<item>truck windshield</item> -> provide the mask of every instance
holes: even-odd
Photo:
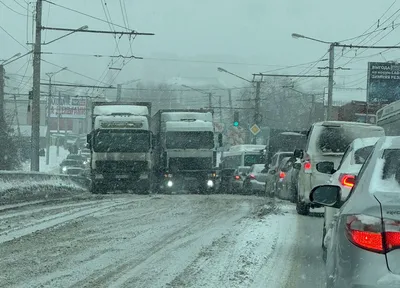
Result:
[[[99,130],[95,132],[94,141],[94,151],[97,152],[145,152],[149,151],[150,147],[150,131],[126,130],[119,131],[111,130]]]
[[[210,149],[214,148],[214,136],[213,132],[209,131],[194,132],[192,131],[183,131],[181,132],[176,131],[172,132],[166,132],[166,147],[169,149]]]

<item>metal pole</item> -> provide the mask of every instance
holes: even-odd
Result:
[[[31,143],[32,147],[31,160],[31,171],[39,171],[39,160],[40,138],[40,82],[41,60],[41,40],[42,18],[42,0],[37,0],[36,5],[36,33],[34,50],[33,61],[33,88],[32,111],[32,124]]]
[[[208,93],[209,97],[209,108],[212,108],[212,93]]]
[[[4,107],[4,69],[3,65],[0,65],[0,129],[4,129],[5,127]]]
[[[57,117],[57,146],[56,153],[57,157],[59,157],[60,135],[59,137],[60,131],[60,120],[61,110],[60,112],[61,105],[60,107],[61,99],[61,92],[59,92],[58,100]]]
[[[261,122],[260,105],[260,97],[261,81],[257,81],[256,84],[255,106],[254,123],[260,126]],[[257,136],[254,136],[253,139],[253,144],[257,144],[256,143]]]
[[[313,115],[314,117],[315,111],[314,113],[315,109],[315,104],[316,98],[315,94],[312,94],[312,99],[310,112],[309,119],[309,126],[311,126],[313,124],[314,120]]]
[[[334,51],[335,43],[330,44],[329,53],[329,66],[328,91],[327,116],[327,120],[335,120],[331,117],[333,117],[332,113],[333,95],[333,85],[334,79],[333,81],[334,71]]]
[[[51,141],[50,132],[50,110],[51,104],[52,98],[51,100],[52,95],[51,76],[49,76],[49,96],[47,102],[47,112],[46,123],[47,127],[46,136],[46,165],[49,165],[50,147],[50,139]]]
[[[14,100],[15,112],[17,124],[18,134],[19,138],[21,138],[21,133],[19,119],[18,109],[17,105],[16,94],[14,94]]]
[[[219,98],[219,107],[220,107],[219,111],[220,109],[219,113],[220,119],[220,123],[222,123],[223,122],[222,117],[222,100],[220,95]]]
[[[121,84],[117,84],[117,92],[116,101],[119,102],[121,101],[121,92],[122,86]]]

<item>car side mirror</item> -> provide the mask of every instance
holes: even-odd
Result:
[[[295,149],[294,152],[293,156],[296,158],[303,158],[303,150],[299,149]]]
[[[223,135],[222,134],[218,134],[218,139],[219,147],[223,147]]]
[[[310,201],[313,203],[319,204],[324,206],[336,208],[340,208],[341,204],[341,190],[340,186],[332,185],[321,185],[313,188],[310,194]]]
[[[301,168],[301,163],[294,163],[293,166],[294,169],[300,170]]]
[[[317,171],[321,173],[328,174],[335,174],[334,163],[329,161],[325,161],[323,162],[319,162],[316,166]]]

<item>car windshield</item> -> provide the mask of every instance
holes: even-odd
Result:
[[[145,152],[149,151],[150,147],[150,134],[148,131],[130,130],[114,131],[116,130],[99,130],[95,133],[94,140],[94,151],[97,152]]]
[[[194,132],[192,131],[188,132],[166,132],[166,147],[170,149],[210,149],[214,148],[214,135],[211,131]]]
[[[354,160],[355,164],[364,164],[364,163],[369,156],[372,151],[374,147],[375,146],[367,146],[356,150],[354,153]]]
[[[384,136],[384,131],[376,128],[376,127],[361,126],[353,125],[348,126],[334,127],[328,127],[322,126],[319,136],[317,145],[321,152],[326,153],[344,153],[348,145],[357,138],[374,137],[379,137]]]

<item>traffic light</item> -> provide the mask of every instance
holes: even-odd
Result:
[[[239,112],[235,111],[234,113],[233,126],[238,127],[239,125]]]

